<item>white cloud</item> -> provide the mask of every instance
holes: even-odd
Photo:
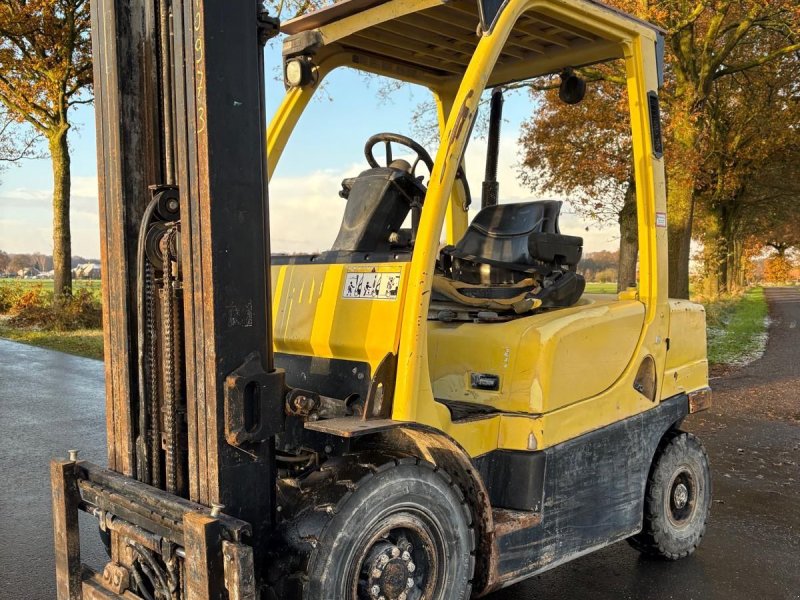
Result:
[[[8,252],[21,253],[35,252],[52,253],[52,181],[41,182],[43,187],[34,186],[39,182],[31,182],[30,186],[20,186],[8,189],[0,189],[0,248]],[[88,257],[99,257],[99,225],[97,191],[97,177],[80,177],[72,176],[71,208],[70,214],[73,254]]]

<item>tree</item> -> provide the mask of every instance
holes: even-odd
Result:
[[[709,147],[710,99],[719,82],[757,70],[800,49],[797,33],[800,16],[794,0],[774,0],[770,2],[722,0],[697,0],[693,2],[668,2],[664,0],[610,0],[613,5],[659,25],[666,31],[666,84],[660,93],[665,122],[663,127],[667,161],[670,293],[674,297],[688,297],[690,243],[693,235],[692,227],[698,202],[708,199],[702,192],[701,169],[704,157],[715,151]],[[589,115],[588,128],[600,128],[610,132],[617,130],[618,124],[603,112]],[[617,167],[615,161],[606,168],[602,163],[595,163],[600,180],[613,174]],[[608,77],[596,68],[583,71],[591,77]],[[560,110],[569,111],[572,107],[561,106]]]
[[[670,296],[688,298],[688,269],[693,220],[695,211],[697,178],[703,150],[702,143],[708,127],[708,99],[713,93],[715,82],[765,65],[784,55],[800,50],[797,35],[799,16],[795,0],[698,0],[694,2],[642,2],[638,0],[624,0],[619,3],[621,8],[632,10],[664,27],[668,33],[670,84],[666,92],[671,120],[668,134],[671,138],[671,160],[668,164],[668,214],[671,273],[675,275],[670,282]]]
[[[332,1],[320,0],[268,0],[265,4],[271,15],[280,18],[282,21],[287,20],[311,11],[316,10],[328,4],[332,4]]]
[[[13,272],[19,271],[19,270],[32,267],[34,266],[34,262],[31,255],[27,254],[14,254],[10,256],[10,261],[8,265],[8,269]]]
[[[794,212],[791,207],[800,193],[800,187],[795,183],[799,174],[797,131],[800,127],[800,105],[792,97],[792,89],[800,73],[800,62],[794,56],[787,56],[757,70],[720,80],[709,100],[708,152],[700,170],[697,189],[700,200],[696,217],[701,227],[699,238],[704,244],[705,295],[713,297],[722,292],[734,291],[739,286],[742,251],[747,240],[760,245],[770,242],[762,236],[788,223],[787,217]]]
[[[0,272],[6,272],[8,269],[11,259],[11,258],[7,252],[0,250]]]
[[[18,121],[27,123],[46,140],[52,164],[54,184],[53,195],[53,249],[55,290],[60,293],[71,293],[71,240],[69,219],[71,174],[68,135],[70,127],[70,109],[78,104],[92,102],[89,93],[92,78],[89,4],[89,0],[0,0],[0,101]]]
[[[620,249],[617,268],[619,291],[635,284],[638,247],[636,202],[629,120],[619,116],[627,114],[627,94],[622,73],[614,73],[616,65],[610,65],[597,72],[603,77],[592,84],[583,101],[576,105],[566,105],[559,100],[557,90],[530,90],[539,109],[522,127],[520,143],[523,148],[521,179],[535,191],[563,193],[570,196],[570,204],[583,216],[602,223],[618,223],[620,231]]]
[[[788,257],[782,254],[778,254],[769,257],[765,260],[764,269],[764,279],[767,283],[782,284],[789,282],[792,269],[792,264]]]

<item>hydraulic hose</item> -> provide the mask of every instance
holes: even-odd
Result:
[[[137,349],[138,417],[139,433],[136,444],[137,464],[137,478],[144,483],[151,483],[150,452],[146,438],[148,421],[147,414],[147,385],[145,377],[145,356],[146,334],[145,321],[146,317],[145,294],[145,285],[147,261],[146,252],[146,236],[158,203],[158,199],[152,199],[145,209],[139,231],[137,250],[137,287],[136,291],[137,325]]]

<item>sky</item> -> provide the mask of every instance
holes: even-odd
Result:
[[[374,133],[390,131],[415,137],[413,118],[416,108],[430,97],[425,89],[404,86],[382,99],[380,81],[351,70],[341,69],[331,74],[303,115],[277,167],[270,188],[273,252],[313,252],[327,249],[336,237],[345,203],[338,195],[342,179],[356,175],[367,167],[363,154],[364,142]],[[51,203],[52,177],[49,159],[25,160],[0,174],[0,249],[9,252],[52,252]],[[73,254],[95,259],[100,255],[94,113],[92,106],[81,106],[74,111],[70,142],[72,153],[72,203],[71,218]],[[530,116],[533,106],[526,92],[506,96],[499,165],[500,202],[520,202],[536,198],[517,180],[519,124]],[[562,214],[561,226],[562,232],[584,236],[586,252],[617,248],[616,232],[583,222],[573,215]],[[474,133],[465,157],[474,206],[478,206],[485,158],[485,139]],[[279,67],[280,47],[272,42],[267,50],[267,112],[272,115],[284,93],[283,83],[276,78]],[[429,147],[430,154],[435,157],[435,148]]]

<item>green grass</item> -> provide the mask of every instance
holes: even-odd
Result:
[[[758,286],[747,291],[741,296],[724,298],[706,304],[708,333],[708,356],[710,364],[725,365],[740,365],[749,363],[762,356],[766,343],[767,305],[763,289]]]
[[[596,294],[617,294],[617,282],[607,283],[591,282],[587,282],[586,286],[585,293]]]
[[[53,291],[53,279],[31,279],[9,278],[0,278],[0,286],[8,285],[17,287],[24,290],[37,286],[41,286],[44,291]],[[73,289],[77,291],[81,289],[88,289],[92,291],[94,296],[100,299],[101,291],[101,280],[79,280],[77,279],[73,281]]]
[[[63,332],[55,331],[45,331],[23,328],[14,328],[0,323],[0,337],[32,345],[51,349],[80,356],[96,359],[103,359],[103,335],[102,330],[80,330]]]

